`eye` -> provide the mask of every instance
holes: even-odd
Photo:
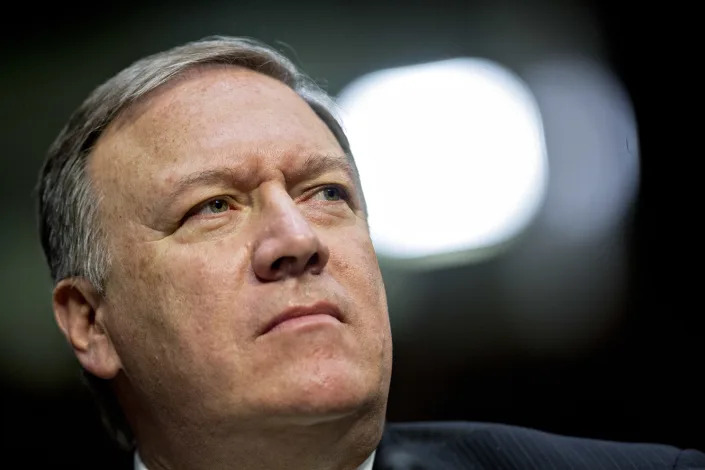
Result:
[[[231,208],[231,204],[227,199],[223,198],[217,198],[211,200],[196,208],[191,212],[190,216],[207,216],[221,213],[226,212]]]
[[[315,194],[314,198],[322,199],[328,201],[338,201],[347,199],[347,195],[345,191],[341,188],[337,186],[326,186],[321,189]]]

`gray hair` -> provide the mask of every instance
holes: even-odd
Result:
[[[103,294],[111,262],[106,237],[98,216],[99,199],[87,174],[87,161],[94,145],[104,130],[128,107],[152,91],[189,70],[201,65],[222,64],[244,67],[279,80],[294,90],[316,113],[332,131],[357,173],[348,142],[339,120],[333,100],[309,77],[303,73],[286,57],[269,46],[251,38],[235,38],[220,36],[211,36],[148,56],[134,63],[95,89],[72,115],[49,149],[41,171],[37,190],[39,199],[38,210],[40,235],[43,248],[54,282],[73,277],[83,277],[90,281],[99,293]],[[111,381],[101,380],[84,370],[82,374],[98,400],[107,429],[124,449],[133,448],[132,436],[112,390]]]

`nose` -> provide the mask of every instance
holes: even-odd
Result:
[[[285,191],[269,190],[263,197],[261,216],[262,220],[262,227],[255,243],[252,255],[252,266],[257,277],[263,281],[275,281],[308,273],[319,274],[328,262],[329,250],[323,243],[314,229],[290,197]]]

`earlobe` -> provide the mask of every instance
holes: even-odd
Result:
[[[121,368],[120,359],[99,317],[102,310],[105,306],[100,295],[90,282],[82,278],[70,278],[59,281],[55,287],[53,295],[53,309],[57,323],[84,369],[99,378],[110,379],[114,377]]]

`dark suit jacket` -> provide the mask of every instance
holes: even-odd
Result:
[[[627,443],[563,436],[520,427],[498,424],[463,422],[439,422],[435,423],[388,423],[376,454],[373,470],[530,470],[642,470],[661,469],[666,470],[705,469],[705,453],[695,450],[684,450],[661,444]]]

